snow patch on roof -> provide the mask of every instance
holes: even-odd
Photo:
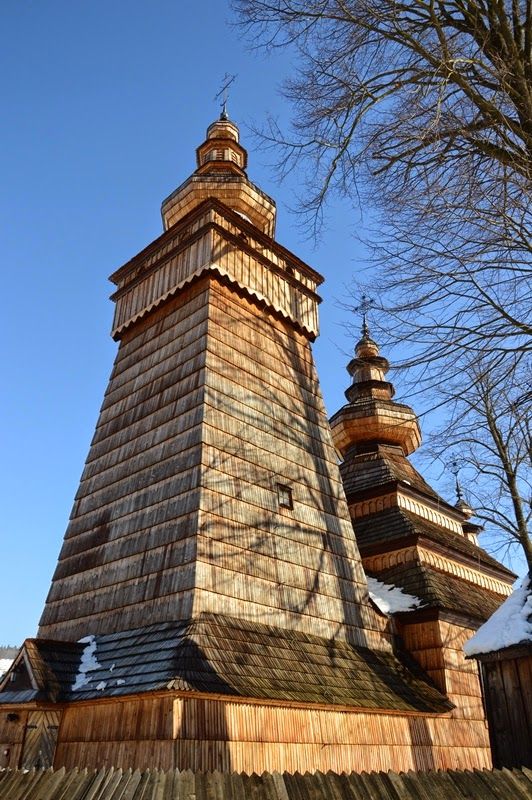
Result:
[[[492,652],[521,643],[532,642],[532,580],[529,575],[516,581],[514,585],[514,591],[504,602],[464,645],[464,651],[467,656]]]
[[[90,677],[87,673],[102,668],[95,656],[97,646],[95,636],[89,635],[78,641],[86,645],[81,659],[77,675],[74,683],[72,687],[72,691],[76,691],[84,687],[90,681]]]
[[[405,593],[402,589],[391,584],[383,583],[372,577],[367,577],[368,588],[369,594],[372,600],[383,613],[388,613],[405,612],[414,610],[422,605],[423,601],[416,597]]]
[[[4,658],[0,659],[0,678],[7,672],[12,663],[13,659],[2,659]]]

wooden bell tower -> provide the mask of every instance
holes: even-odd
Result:
[[[323,278],[273,240],[276,204],[246,177],[247,156],[234,123],[223,117],[209,126],[206,139],[197,149],[197,170],[161,204],[165,233],[114,274],[116,310],[113,331],[119,349],[39,629],[39,637],[75,640],[87,634],[112,633],[150,623],[190,619],[204,612],[220,613],[381,648],[388,645],[379,632],[383,627],[370,606],[310,348],[317,333],[317,286]]]

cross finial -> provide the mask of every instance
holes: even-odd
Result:
[[[456,501],[455,506],[464,516],[467,521],[468,519],[475,514],[473,509],[465,497],[458,478],[461,467],[464,466],[464,459],[459,460],[455,457],[450,463],[450,468],[455,477]]]
[[[367,323],[367,313],[374,304],[374,300],[366,295],[362,294],[360,303],[354,310],[357,312],[362,312],[362,327],[361,329],[363,338],[369,338],[369,329]]]
[[[462,489],[461,488],[458,477],[460,470],[460,465],[455,458],[451,463],[451,471],[455,477],[455,486],[456,490],[457,502],[461,502],[463,499]]]
[[[221,110],[220,119],[224,120],[228,120],[227,108],[228,92],[229,88],[236,79],[238,75],[226,73],[222,80],[222,85],[214,99],[215,101],[221,98]]]

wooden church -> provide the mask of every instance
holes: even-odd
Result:
[[[441,499],[407,460],[420,443],[420,429],[412,409],[394,401],[385,361],[365,326],[348,369],[352,378],[345,405],[328,422],[310,348],[318,332],[319,274],[275,241],[275,203],[246,177],[247,156],[236,125],[222,113],[197,150],[197,170],[162,203],[163,234],[113,274],[115,311],[113,334],[119,348],[36,638],[26,640],[0,686],[0,766],[117,767],[235,771],[406,770],[481,768],[492,764],[476,663],[464,660],[462,644],[509,594],[514,575],[479,548],[468,508]],[[391,594],[412,600],[398,609],[381,600]]]

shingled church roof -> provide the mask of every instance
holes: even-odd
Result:
[[[452,551],[473,561],[494,569],[510,578],[515,578],[514,574],[486,552],[463,536],[402,508],[397,506],[354,520],[356,536],[362,555],[389,549],[392,542],[396,548],[401,540],[409,540],[416,542],[425,539],[445,548],[448,555],[452,555]]]
[[[466,582],[463,578],[456,577],[448,573],[441,572],[428,565],[417,563],[411,563],[401,564],[379,573],[379,580],[399,587],[405,592],[418,598],[423,601],[422,608],[436,608],[466,615],[479,620],[486,620],[501,604],[501,596],[476,584]]]
[[[224,616],[204,614],[190,622],[157,624],[138,629],[88,638],[85,642],[69,643],[40,639],[26,641],[24,649],[33,679],[33,690],[15,691],[8,679],[0,693],[2,703],[46,699],[67,701],[133,694],[157,690],[199,691],[240,697],[348,706],[362,708],[444,713],[453,707],[433,686],[414,663],[391,653],[353,646],[343,639],[332,640]],[[84,657],[89,649],[91,658]]]
[[[339,466],[346,495],[350,498],[359,492],[366,492],[373,489],[379,489],[390,484],[396,484],[400,482],[412,486],[427,496],[445,503],[404,455],[400,447],[391,445],[378,444],[373,451],[356,454],[349,457]]]

